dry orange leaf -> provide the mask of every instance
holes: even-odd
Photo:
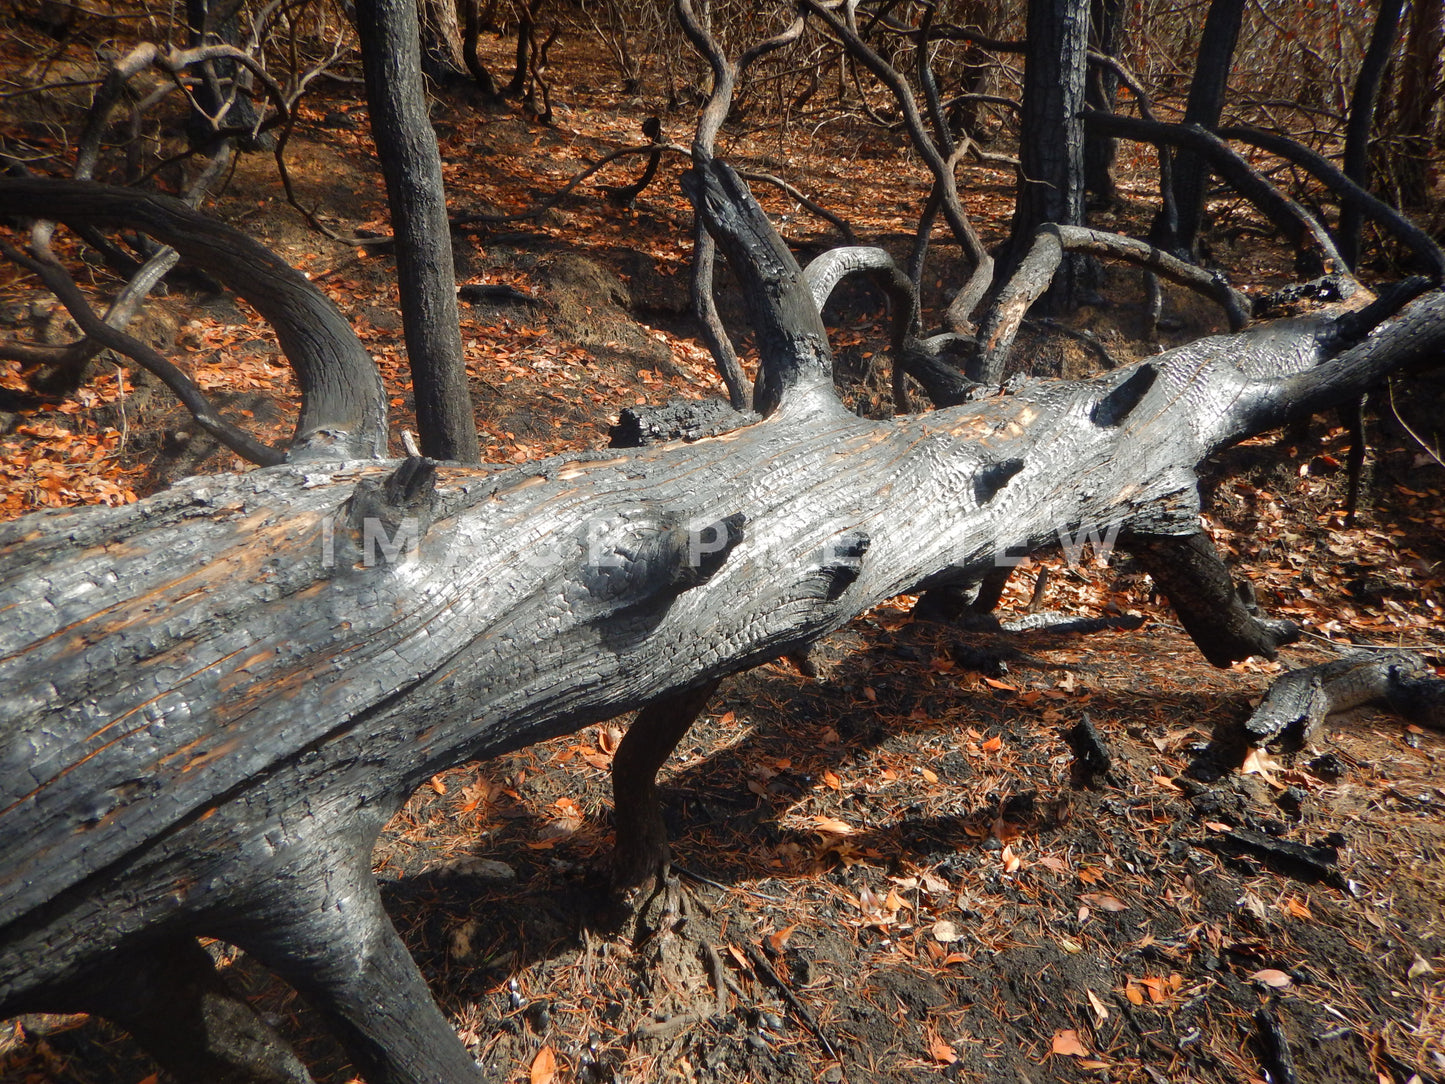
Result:
[[[792,933],[797,927],[795,923],[771,934],[767,938],[768,943],[774,953],[780,952],[786,945]]]
[[[530,1072],[530,1084],[551,1084],[556,1074],[557,1065],[555,1051],[549,1046],[543,1046],[538,1052],[531,1065]]]
[[[1093,908],[1107,912],[1118,912],[1129,909],[1129,905],[1111,895],[1095,893],[1081,895],[1081,899],[1086,902]]]
[[[1082,1057],[1087,1056],[1089,1052],[1074,1029],[1063,1029],[1054,1034],[1051,1045],[1051,1054],[1059,1056],[1067,1056]]]
[[[981,747],[984,752],[989,753],[997,752],[1001,748],[1002,744],[1001,736],[996,735],[983,743]]]
[[[1308,920],[1313,918],[1312,913],[1307,903],[1296,899],[1292,897],[1285,899],[1284,908],[1291,916],[1302,919]]]
[[[825,769],[821,774],[820,778],[825,785],[834,790],[840,790],[842,785],[842,780],[838,775],[829,769]]]
[[[1148,990],[1150,1000],[1156,1004],[1163,1003],[1168,998],[1168,991],[1164,979],[1157,977],[1147,977],[1138,981]]]
[[[924,767],[920,769],[920,773],[924,780],[931,784],[935,784],[939,782],[939,776],[930,769]]]
[[[1124,992],[1127,1000],[1134,1006],[1143,1006],[1145,999],[1140,987],[1131,980],[1126,985]]]
[[[947,1066],[957,1061],[957,1055],[951,1046],[934,1033],[929,1034],[929,1052],[934,1061]]]
[[[851,825],[837,818],[819,815],[810,819],[810,823],[813,829],[826,835],[846,836],[852,834],[855,830]]]
[[[445,795],[447,792],[447,786],[441,775],[434,775],[430,781],[431,788],[439,795]]]

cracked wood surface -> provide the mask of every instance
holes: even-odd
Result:
[[[28,991],[63,979],[97,953],[158,925],[223,936],[257,917],[257,884],[341,847],[365,856],[381,826],[414,786],[448,765],[527,745],[776,656],[897,592],[986,570],[1000,549],[1032,549],[1082,525],[1116,523],[1149,534],[1195,529],[1195,465],[1213,450],[1298,408],[1357,393],[1387,370],[1445,346],[1445,296],[1435,292],[1332,361],[1326,321],[1292,321],[1204,341],[1087,382],[1030,384],[1016,395],[889,422],[863,421],[811,395],[786,403],[768,420],[694,443],[553,459],[513,469],[441,467],[421,505],[374,493],[394,463],[304,464],[194,480],[129,508],[35,515],[1,527],[0,678],[9,692],[0,767],[0,1008],[22,1004]],[[365,533],[354,507],[384,513],[391,498],[400,512],[426,512],[415,555],[360,566]],[[688,523],[713,526],[741,512],[747,521],[711,576],[678,577]]]

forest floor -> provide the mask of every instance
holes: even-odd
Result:
[[[1209,465],[1206,510],[1215,539],[1271,612],[1298,621],[1307,634],[1279,660],[1211,669],[1123,554],[1106,564],[1038,554],[1013,577],[1002,609],[1027,609],[1040,569],[1050,569],[1043,606],[1082,615],[1137,614],[1140,628],[1083,635],[979,633],[911,617],[907,595],[866,614],[819,645],[815,679],[781,659],[726,682],[664,771],[664,800],[686,905],[654,930],[620,929],[605,892],[612,816],[608,766],[627,719],[436,776],[389,825],[375,855],[388,906],[442,1005],[493,1080],[542,1082],[1042,1081],[1283,1081],[1281,1040],[1302,1082],[1445,1081],[1445,738],[1368,709],[1333,718],[1306,746],[1215,768],[1211,759],[1276,674],[1358,645],[1416,646],[1445,663],[1445,472],[1405,438],[1385,405],[1372,418],[1368,505],[1350,526],[1342,516],[1346,432],[1332,421],[1251,441]],[[518,461],[603,445],[620,406],[721,393],[686,313],[691,216],[668,164],[632,209],[611,205],[591,181],[541,217],[483,226],[457,238],[458,283],[514,286],[521,295],[461,306],[485,458]],[[43,507],[132,500],[194,470],[236,470],[151,383],[106,361],[74,393],[36,398],[18,362],[0,372],[0,507],[7,518]],[[556,124],[545,128],[456,92],[435,108],[454,210],[518,212],[636,133],[657,102],[619,103],[608,76],[562,47],[553,59]],[[414,424],[390,256],[325,240],[285,203],[269,156],[244,157],[212,207],[307,271],[353,321],[385,372],[397,429]],[[723,154],[787,178],[848,218],[861,239],[903,251],[926,189],[923,171],[879,135],[841,125],[815,141],[789,130],[725,134]],[[249,308],[185,279],[149,308],[140,330],[256,431],[284,440],[295,412],[290,376],[267,328]],[[325,96],[309,102],[287,156],[303,203],[342,234],[387,230],[383,185],[367,140],[364,105]],[[83,1017],[32,1017],[0,1025],[2,1084],[146,1084],[157,1071],[122,1033]],[[1201,302],[1170,291],[1163,343],[1142,342],[1138,275],[1111,272],[1100,302],[1068,318],[1121,363],[1223,326]],[[881,413],[887,400],[883,301],[860,288],[829,311],[842,393],[857,410]],[[224,946],[230,972],[296,1043],[322,1083],[350,1081],[351,1069],[296,995]],[[1236,284],[1258,292],[1289,280],[1287,255],[1261,242],[1246,207],[1215,205],[1214,253]],[[25,276],[0,267],[0,333],[65,335],[65,322]],[[1014,180],[1008,171],[972,166],[960,185],[987,241],[1006,233]],[[1018,351],[1042,375],[1080,375],[1099,363],[1099,350],[1035,327]],[[1124,205],[1094,223],[1142,235],[1151,208],[1149,160],[1124,152]],[[755,184],[800,249],[831,244],[826,225]],[[1113,756],[1110,771],[1086,779],[1067,733],[1087,718]],[[1401,409],[1444,418],[1440,385],[1398,389]],[[1324,864],[1289,864],[1259,838],[1316,845]],[[35,141],[50,123],[13,107],[0,121]],[[666,139],[687,143],[692,112],[663,113]],[[948,245],[929,302],[958,278]],[[102,295],[115,281],[93,266],[87,286]],[[598,179],[626,184],[638,158]]]

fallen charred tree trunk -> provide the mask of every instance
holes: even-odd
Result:
[[[1274,651],[1291,631],[1252,612],[1199,532],[1195,466],[1218,447],[1359,394],[1389,371],[1445,347],[1445,293],[1420,298],[1362,342],[1356,325],[1306,318],[1206,340],[1090,381],[1030,383],[1014,395],[883,423],[853,417],[834,398],[825,333],[796,264],[734,174],[715,165],[694,176],[694,200],[745,283],[766,367],[756,396],[764,421],[693,442],[563,457],[511,469],[311,459],[236,476],[196,478],[132,507],[34,516],[2,527],[0,678],[8,692],[0,761],[0,1010],[87,1008],[126,1021],[180,1074],[218,1080],[238,1049],[266,1051],[264,1080],[306,1079],[255,1020],[232,1025],[239,1038],[188,1048],[178,1033],[192,1017],[141,1007],[120,980],[205,994],[215,981],[192,938],[211,935],[243,947],[301,990],[327,1015],[370,1081],[461,1081],[478,1075],[383,912],[369,863],[379,829],[416,786],[448,765],[513,749],[648,705],[674,705],[672,723],[710,682],[808,643],[876,602],[915,587],[975,580],[1005,557],[1113,524],[1160,575],[1194,639],[1216,664]],[[631,842],[644,859],[657,840]]]

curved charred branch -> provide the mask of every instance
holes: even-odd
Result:
[[[780,33],[749,48],[736,63],[730,60],[695,12],[689,0],[676,0],[675,8],[685,34],[713,71],[713,88],[698,120],[690,153],[696,170],[710,168],[716,137],[731,108],[736,82],[750,65],[762,57],[797,41],[805,25],[801,16]],[[718,314],[712,288],[716,251],[712,226],[696,194],[683,183],[695,207],[695,246],[690,292],[693,310],[722,379],[728,388],[731,404],[737,410],[754,409],[758,388],[750,389],[735,349]],[[765,231],[781,244],[769,225]],[[767,412],[775,403],[757,409]],[[760,385],[766,373],[760,371],[758,380]]]
[[[1346,265],[1324,227],[1305,208],[1283,194],[1216,135],[1198,126],[1147,121],[1118,115],[1085,112],[1085,124],[1127,139],[1187,147],[1206,160],[1221,177],[1254,205],[1298,249],[1311,242],[1319,251],[1324,271],[1346,270]]]
[[[1220,130],[1219,137],[1253,145],[1290,161],[1306,170],[1335,193],[1342,207],[1341,237],[1348,235],[1343,224],[1343,210],[1349,210],[1358,216],[1375,222],[1416,256],[1435,282],[1445,281],[1445,252],[1431,236],[1388,204],[1372,195],[1323,156],[1288,137],[1248,128],[1233,127]],[[1358,224],[1354,243],[1358,244]]]
[[[831,249],[812,260],[802,273],[820,311],[841,279],[855,273],[866,275],[888,298],[891,306],[890,349],[893,359],[892,389],[895,411],[905,413],[911,409],[905,375],[917,380],[935,407],[955,406],[976,399],[986,386],[964,375],[963,367],[972,361],[977,349],[974,339],[947,332],[919,339],[919,299],[913,280],[884,249],[866,246]]]
[[[767,55],[794,43],[801,37],[805,21],[800,15],[783,31],[748,48],[736,63],[730,60],[694,10],[690,0],[676,0],[675,8],[685,34],[693,46],[707,61],[713,73],[713,87],[699,120],[692,147],[695,164],[712,156],[717,135],[731,108],[736,83],[753,63]]]
[[[461,228],[478,224],[503,224],[537,218],[560,203],[580,184],[600,171],[608,165],[622,158],[640,155],[652,156],[661,151],[689,157],[690,153],[687,148],[668,143],[657,143],[639,146],[619,148],[575,174],[556,192],[540,202],[522,211],[504,214],[474,212],[454,215],[449,219],[452,228]]]
[[[683,175],[682,185],[742,284],[743,295],[757,340],[760,363],[752,404],[765,418],[791,398],[805,399],[836,409],[841,408],[832,394],[832,355],[820,314],[798,264],[740,178],[727,164],[711,159]]]
[[[983,245],[959,198],[954,170],[955,158],[940,148],[929,135],[910,88],[902,75],[867,44],[853,27],[821,0],[801,0],[802,6],[822,20],[853,56],[891,91],[903,116],[913,144],[934,177],[934,194],[930,196],[930,203],[936,202],[972,266],[969,277],[949,306],[950,329],[962,335],[972,330],[972,315],[993,281],[993,260]]]
[[[651,184],[656,175],[662,157],[661,138],[661,122],[657,116],[645,118],[642,127],[643,133],[650,141],[653,146],[642,174],[638,180],[628,185],[614,187],[607,189],[607,199],[624,207],[630,207],[638,196]]]
[[[1123,259],[1213,299],[1225,310],[1231,330],[1238,331],[1249,323],[1252,306],[1247,296],[1231,287],[1220,273],[1208,273],[1144,242],[1132,238],[1076,226],[1043,225],[1038,229],[1032,248],[1000,294],[980,331],[978,360],[968,370],[969,377],[987,386],[1001,383],[1014,340],[1027,311],[1046,290],[1066,251]]]
[[[904,413],[910,409],[905,375],[904,356],[915,347],[920,315],[918,295],[910,278],[884,249],[866,246],[851,246],[829,250],[812,260],[803,271],[804,280],[820,313],[832,292],[843,279],[852,274],[864,274],[886,295],[891,308],[890,349],[893,360],[892,390],[895,412]]]
[[[927,5],[923,9],[918,29],[913,35],[916,77],[924,95],[925,103],[933,129],[934,142],[945,156],[952,156],[954,149],[954,142],[940,96],[929,53],[930,37],[937,9],[935,5]]]
[[[1385,706],[1421,725],[1445,731],[1445,681],[1440,680],[1423,658],[1411,652],[1393,651],[1385,652],[1356,652],[1337,660],[1287,672],[1275,680],[1243,728],[1249,743],[1259,746],[1280,739],[1302,744],[1312,742],[1319,736],[1319,727],[1329,715],[1368,705]]]
[[[694,253],[689,285],[691,307],[699,325],[700,332],[727,389],[732,408],[739,411],[753,410],[753,389],[719,314],[713,289],[717,252],[717,244],[699,214],[694,221]]]
[[[0,356],[22,361],[27,364],[41,364],[55,367],[55,373],[36,383],[48,391],[71,390],[78,386],[87,363],[105,349],[105,345],[93,337],[87,336],[65,345],[49,345],[7,341],[0,344]],[[153,255],[125,285],[108,308],[103,318],[106,325],[123,332],[139,311],[146,297],[175,265],[180,258],[174,250],[167,247]]]
[[[275,465],[285,461],[286,453],[261,442],[225,420],[188,376],[153,349],[103,319],[92,309],[82,293],[61,265],[51,259],[33,259],[0,240],[0,255],[37,275],[66,308],[91,343],[100,348],[109,348],[129,358],[158,377],[191,413],[200,427],[222,444],[250,462],[263,466]]]
[[[893,310],[893,336],[895,345],[918,328],[920,308],[911,280],[886,250],[871,246],[849,246],[828,250],[812,260],[802,272],[803,278],[817,308],[821,313],[833,291],[842,280],[852,274],[865,274],[886,294]]]
[[[296,375],[303,399],[289,454],[321,454],[368,458],[385,455],[387,418],[382,384],[374,363],[336,307],[302,275],[269,250],[239,232],[171,198],[87,182],[29,178],[0,178],[0,200],[8,214],[57,220],[69,225],[134,228],[177,250],[183,259],[200,267],[252,304],[276,331],[277,338]]]

